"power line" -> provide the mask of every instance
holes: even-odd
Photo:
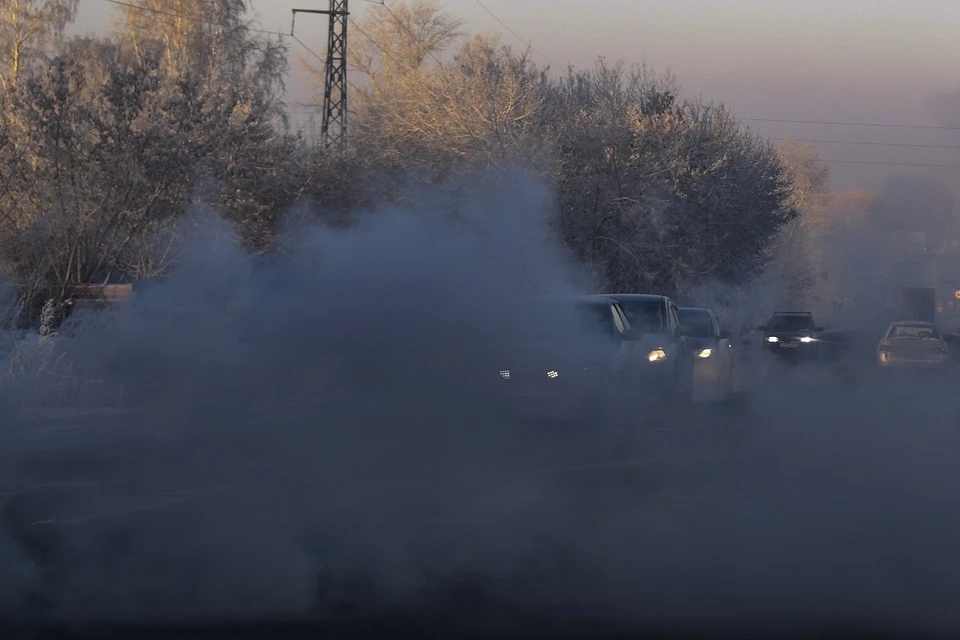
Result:
[[[810,142],[808,143],[823,144],[862,145],[871,146],[885,146],[901,148],[929,148],[955,150],[959,148],[955,145],[946,145],[911,143],[891,143],[867,141],[859,141],[816,139],[776,138],[767,138],[771,142],[781,141]],[[847,160],[843,159],[821,159],[822,162],[833,164],[850,164],[874,166],[899,166],[908,167],[931,168],[960,169],[960,165],[950,164],[902,162],[891,161]]]
[[[889,128],[915,129],[938,130],[960,130],[960,126],[949,126],[883,123],[859,122],[832,121],[778,119],[768,118],[739,118],[739,120],[750,122],[784,123],[838,126],[853,126],[866,127]]]
[[[522,38],[506,24],[483,3],[482,0],[476,0],[477,4],[504,28],[521,42],[527,45],[531,51],[543,58],[548,64],[553,65],[552,61],[533,47],[530,43]]]
[[[378,49],[380,50],[385,57],[393,62],[399,67],[405,70],[410,71],[409,67],[399,61],[382,45],[369,35],[361,28],[357,24],[352,18],[348,18],[351,25],[362,35]]]
[[[302,47],[320,62],[325,64],[326,60],[313,50],[305,43],[298,37],[294,35],[292,36],[288,34],[282,34],[286,37],[289,37],[298,44]],[[360,90],[355,84],[348,80],[347,81],[348,86],[356,90]]]
[[[768,140],[778,142],[789,141],[822,144],[860,145],[867,146],[882,146],[912,148],[928,148],[958,150],[958,145],[927,144],[919,143],[893,143],[869,141],[861,141],[839,140],[815,139],[785,138],[768,138]]]
[[[205,19],[173,12],[166,11],[119,0],[102,0],[111,4],[141,11],[188,21],[213,26],[220,26],[216,23]],[[284,37],[288,35],[281,32],[247,26],[245,27],[250,31]]]
[[[807,120],[764,118],[739,118],[747,122],[756,122],[885,128],[952,131],[960,130],[960,126],[907,124],[901,123],[884,123],[845,121]],[[820,144],[838,144],[872,146],[885,146],[899,148],[931,148],[956,150],[958,146],[952,145],[912,143],[886,143],[882,142],[817,139],[768,138],[772,141],[792,140]],[[218,27],[217,23],[201,18],[149,7],[122,0],[103,0],[111,4],[149,13]],[[960,169],[960,165],[927,163],[891,162],[859,160],[822,159],[823,162],[834,164],[850,164],[874,166],[895,166],[929,168]],[[249,31],[277,36],[281,38],[289,37],[318,60],[326,64],[326,60],[314,51],[295,35],[255,27],[246,26]],[[399,62],[394,56],[356,24],[354,20],[348,18],[351,24],[389,59],[401,67],[410,70],[407,66]],[[475,1],[505,29],[520,41],[525,41],[498,17],[480,0]],[[419,44],[423,44],[383,1],[365,0],[385,7],[401,27],[411,35]],[[549,59],[530,45],[532,51],[552,64]],[[359,90],[357,86],[347,80],[348,87]],[[428,53],[439,63],[433,52]]]
[[[939,168],[952,169],[956,170],[960,169],[960,165],[948,164],[935,164],[919,163],[897,162],[868,161],[852,160],[841,160],[821,159],[822,162],[834,164],[854,164],[863,165],[886,166],[920,167],[923,168]]]

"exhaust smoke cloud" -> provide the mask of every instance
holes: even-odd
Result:
[[[350,230],[301,229],[277,259],[254,261],[239,250],[224,227],[201,214],[178,270],[106,315],[78,317],[52,344],[47,369],[103,380],[103,390],[123,385],[128,414],[32,419],[28,409],[58,392],[53,374],[9,382],[1,400],[3,413],[0,607],[5,614],[28,617],[127,619],[335,613],[337,603],[358,605],[364,611],[435,611],[461,603],[465,620],[489,604],[546,618],[593,617],[621,623],[799,625],[835,620],[957,629],[952,603],[960,590],[960,564],[952,550],[960,522],[953,514],[960,494],[956,395],[945,378],[887,382],[866,365],[854,380],[840,379],[826,369],[801,367],[754,381],[738,406],[680,408],[664,422],[616,407],[588,422],[552,423],[507,416],[487,394],[485,371],[495,374],[500,345],[523,324],[517,309],[536,294],[590,292],[596,286],[573,265],[550,233],[551,192],[527,177],[503,172],[455,196],[424,189],[406,207],[376,211]]]

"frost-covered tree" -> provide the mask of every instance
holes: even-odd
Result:
[[[276,126],[273,105],[256,87],[235,87],[229,91],[204,91],[204,80],[195,76],[171,77],[160,59],[146,54],[130,57],[122,46],[110,40],[84,38],[68,41],[43,73],[30,78],[21,87],[15,109],[24,131],[14,138],[14,153],[23,156],[8,193],[0,195],[0,246],[17,277],[39,294],[44,289],[61,296],[73,285],[157,274],[167,266],[170,230],[199,192],[235,223],[248,247],[261,247],[270,242],[274,222],[300,189],[295,140]]]
[[[158,56],[167,73],[172,76],[195,74],[213,83],[241,84],[251,82],[271,91],[281,87],[286,69],[286,48],[281,42],[254,31],[247,14],[250,8],[250,0],[139,0],[134,6],[120,6],[116,28],[118,36],[139,55]]]
[[[790,205],[798,212],[798,217],[783,227],[774,244],[774,258],[770,269],[779,285],[779,302],[781,306],[816,306],[826,298],[825,284],[829,276],[827,249],[831,222],[829,216],[829,171],[815,147],[809,143],[799,144],[789,139],[777,145],[777,153],[787,170],[791,185]]]
[[[549,138],[542,115],[547,78],[524,57],[499,44],[498,38],[476,37],[464,43],[451,62],[417,74],[404,76],[393,84],[391,92],[372,97],[365,103],[357,130],[367,153],[376,153],[386,164],[410,170],[422,170],[433,176],[443,176],[460,167],[476,168],[509,161],[519,161],[529,166],[543,166],[545,145]]]
[[[576,257],[611,289],[676,293],[708,281],[739,282],[754,276],[785,248],[792,219],[810,220],[821,177],[803,154],[784,155],[740,125],[721,105],[680,100],[676,80],[646,68],[605,63],[555,79],[494,37],[461,38],[462,21],[442,10],[437,0],[412,0],[368,7],[349,47],[353,62],[368,76],[354,97],[350,151],[313,149],[288,132],[280,90],[286,71],[286,47],[258,32],[248,18],[249,0],[141,0],[119,9],[117,27],[111,38],[75,38],[47,46],[76,6],[67,0],[0,0],[0,7],[31,5],[46,11],[24,43],[48,56],[46,66],[15,63],[16,90],[0,92],[0,256],[32,293],[36,315],[47,298],[61,299],[71,285],[162,274],[174,258],[169,251],[178,222],[194,201],[213,205],[235,226],[247,250],[273,249],[284,214],[309,212],[304,202],[318,203],[339,224],[350,225],[352,212],[413,173],[447,185],[464,173],[510,164],[534,171],[557,190],[555,226]],[[0,45],[15,42],[19,17],[0,26]]]
[[[790,180],[773,147],[744,128],[720,105],[678,101],[678,88],[671,76],[658,76],[643,66],[625,71],[622,65],[608,65],[602,59],[593,71],[571,72],[555,89],[561,109],[570,119],[560,125],[559,144],[560,230],[582,262],[594,268],[609,288],[630,291],[658,291],[677,294],[689,285],[708,280],[737,281],[756,275],[770,259],[770,244],[781,228],[797,214],[790,204]]]
[[[392,1],[372,5],[358,22],[358,31],[349,50],[351,63],[378,84],[379,79],[391,79],[420,69],[428,62],[455,43],[463,34],[464,21],[443,9],[437,0],[426,0]]]
[[[583,263],[596,271],[598,279],[609,281],[611,275],[624,269],[656,270],[651,252],[642,248],[647,245],[653,246],[658,240],[651,234],[654,208],[644,200],[647,176],[642,172],[627,172],[633,152],[630,118],[637,109],[654,116],[673,106],[678,88],[670,76],[658,77],[643,65],[626,69],[623,63],[609,64],[601,58],[591,70],[568,70],[567,75],[551,85],[547,116],[556,128],[556,170],[558,194],[558,226],[563,237]],[[643,286],[640,282],[634,282],[628,290]]]
[[[189,85],[166,83],[157,60],[127,60],[118,46],[105,40],[83,39],[69,42],[44,73],[29,79],[22,88],[19,109],[26,131],[19,143],[27,160],[22,163],[14,194],[7,198],[2,228],[8,259],[24,281],[54,285],[60,295],[71,284],[104,281],[129,269],[139,260],[139,241],[167,225],[185,205],[197,159],[212,143],[203,128],[202,112]]]
[[[348,55],[351,66],[365,76],[364,80],[352,86],[351,100],[360,122],[372,122],[392,104],[397,104],[423,88],[419,74],[439,59],[439,55],[455,44],[463,35],[464,21],[443,9],[437,0],[392,1],[372,4],[355,23]],[[325,79],[324,66],[311,59],[301,58],[301,63],[311,78],[316,92],[322,96]]]
[[[61,35],[65,27],[75,16],[78,0],[0,0],[0,64],[0,84],[6,89],[13,89],[26,70],[48,50],[52,39]]]
[[[53,337],[57,336],[57,328],[60,318],[60,305],[55,299],[51,298],[44,303],[40,313],[40,321],[39,334],[42,338]]]

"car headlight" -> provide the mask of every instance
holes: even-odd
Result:
[[[712,349],[710,348],[705,348],[700,350],[697,354],[699,358],[709,358],[712,354]]]
[[[664,350],[660,349],[656,349],[648,353],[648,360],[651,362],[655,362],[660,361],[666,359],[667,355]]]
[[[500,372],[500,376],[504,379],[509,379],[510,377],[510,371],[508,370],[501,370]]]
[[[803,343],[810,343],[815,342],[818,340],[816,338],[812,337],[805,336],[800,338],[800,342]]]
[[[554,370],[552,370],[547,372],[548,377],[553,379],[558,377],[558,372]]]
[[[775,343],[779,341],[778,337],[772,336],[766,337],[766,341],[770,343]]]

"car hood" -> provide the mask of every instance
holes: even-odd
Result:
[[[552,344],[546,341],[534,341],[501,346],[488,352],[486,359],[490,366],[499,371],[511,371],[511,377],[527,375],[544,376],[548,371],[573,370],[582,370],[611,364],[618,356],[617,344]]]
[[[648,332],[640,334],[637,338],[635,343],[639,348],[652,350],[659,348],[666,348],[673,342],[668,334],[660,332]]]
[[[717,343],[717,339],[714,337],[688,337],[687,342],[692,349],[700,349],[714,347]]]

